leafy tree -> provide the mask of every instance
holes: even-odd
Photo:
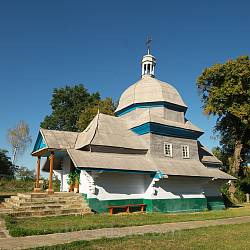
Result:
[[[230,166],[230,172],[236,176],[240,175],[242,162],[243,162],[242,153],[246,151],[249,147],[250,141],[250,62],[248,56],[243,56],[234,60],[230,60],[223,64],[216,64],[211,67],[204,70],[197,80],[197,84],[201,97],[205,114],[217,116],[217,122],[215,127],[215,131],[220,133],[221,137],[220,142],[223,146],[225,151],[228,153],[233,149]]]
[[[14,176],[14,174],[17,168],[15,165],[13,165],[10,159],[11,158],[7,156],[8,151],[6,150],[0,149],[0,176]]]
[[[16,172],[16,176],[18,179],[25,180],[34,180],[35,176],[35,171],[33,170],[28,169],[27,167],[22,166],[18,168]]]
[[[101,112],[109,114],[113,114],[114,106],[111,99],[107,98],[102,101],[98,92],[90,94],[85,87],[81,84],[72,87],[68,86],[61,88],[56,88],[53,93],[51,103],[52,111],[51,115],[45,117],[44,121],[40,124],[42,128],[67,131],[82,131],[95,115],[98,109],[98,102],[100,107]]]
[[[7,137],[8,141],[12,147],[13,157],[12,163],[15,164],[17,156],[23,154],[32,141],[31,137],[29,134],[29,127],[24,121],[20,121],[15,128],[11,129],[8,130]]]
[[[77,122],[77,125],[80,131],[83,131],[88,125],[98,112],[98,110],[102,113],[110,115],[114,115],[115,107],[113,102],[111,98],[107,98],[98,102],[94,105],[89,106],[83,111],[81,113]]]

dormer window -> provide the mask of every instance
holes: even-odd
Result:
[[[172,157],[172,144],[170,143],[164,143],[164,155],[168,157]]]
[[[182,145],[182,158],[186,159],[190,158],[189,153],[189,146],[187,145]]]

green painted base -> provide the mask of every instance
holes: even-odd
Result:
[[[225,209],[224,201],[222,196],[218,196],[214,197],[207,197],[207,206],[209,210],[220,210]]]
[[[152,199],[154,200],[146,199],[136,199],[114,200],[99,200],[96,198],[92,198],[88,199],[86,195],[87,194],[83,194],[84,199],[88,202],[89,207],[94,211],[99,213],[108,212],[108,206],[120,206],[130,204],[146,204],[146,212],[161,212],[168,213],[189,212],[193,212],[204,211],[208,209],[211,210],[217,210],[225,208],[224,203],[222,197],[195,198],[191,198],[169,199]]]

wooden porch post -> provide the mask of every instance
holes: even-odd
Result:
[[[54,193],[53,186],[53,182],[52,184],[53,180],[53,173],[54,157],[54,151],[51,151],[50,156],[50,170],[49,181],[48,194],[52,194]]]
[[[39,181],[40,179],[40,162],[41,156],[38,156],[37,158],[37,162],[36,177],[36,182],[34,190],[34,192],[40,192],[41,190]]]

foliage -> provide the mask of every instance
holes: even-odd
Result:
[[[59,192],[60,191],[61,181],[56,177],[58,176],[55,176],[52,181],[53,183],[53,189],[55,192]],[[49,185],[49,180],[47,179],[43,179],[42,186],[41,184],[41,189],[45,191],[46,190],[48,189]]]
[[[248,177],[242,178],[237,179],[234,183],[235,183],[235,191],[233,194],[229,192],[229,190],[230,184],[227,183],[222,186],[221,191],[225,198],[226,198],[226,202],[231,203],[230,205],[232,205],[234,203],[241,203],[246,202],[246,193],[250,193],[250,180],[249,175]]]
[[[15,164],[17,156],[23,154],[27,148],[32,142],[31,136],[29,134],[29,126],[24,121],[20,121],[15,128],[9,129],[7,135],[8,142],[9,142],[12,147],[13,155],[13,164]]]
[[[31,170],[26,167],[22,166],[18,168],[16,172],[16,176],[18,179],[25,180],[34,180],[35,178],[35,174],[34,170]]]
[[[99,108],[102,113],[113,115],[113,114],[115,108],[111,98],[107,98],[102,101],[98,92],[90,94],[85,87],[81,84],[72,87],[68,86],[61,88],[55,88],[53,92],[51,103],[52,112],[51,115],[45,117],[44,121],[40,123],[42,128],[67,131],[80,131],[84,130],[93,118],[97,113]]]
[[[37,217],[27,219],[15,218],[6,226],[12,236],[22,236],[63,232],[97,229],[98,228],[114,228],[130,226],[134,226],[158,224],[176,222],[189,221],[206,220],[226,218],[245,216],[249,215],[250,211],[250,205],[247,204],[241,207],[230,208],[225,210],[211,211],[195,213],[180,213],[176,214],[158,213],[148,213],[150,214],[142,213],[120,214],[112,216],[108,214],[91,214],[80,216],[71,215],[65,216],[58,216],[37,218]]]
[[[9,179],[3,178],[1,179],[0,180],[0,193],[11,193],[15,194],[19,192],[32,192],[34,188],[34,180],[28,179],[29,180],[25,180]]]
[[[86,107],[86,109],[82,111],[77,122],[77,126],[80,131],[83,131],[88,125],[98,112],[98,111],[104,114],[110,115],[114,115],[115,107],[115,106],[111,98],[107,98],[103,100],[101,100],[93,105]]]
[[[0,149],[0,176],[6,176],[13,177],[15,172],[17,168],[17,166],[13,165],[11,161],[10,162],[10,157],[7,156],[8,151],[6,150]]]
[[[216,64],[211,67],[204,70],[197,80],[197,84],[201,97],[205,114],[210,115],[215,115],[218,117],[215,129],[216,132],[220,132],[221,137],[220,142],[223,146],[223,150],[229,153],[232,149],[231,156],[231,162],[229,162],[230,172],[236,176],[241,175],[241,167],[243,159],[242,156],[242,152],[248,151],[250,144],[250,62],[248,56],[243,56],[234,60],[230,60],[223,64]]]
[[[222,163],[222,169],[226,172],[230,171],[229,170],[229,159],[231,155],[232,154],[229,154],[222,149],[224,148],[218,147],[214,147],[213,149],[212,147],[212,152]]]
[[[75,169],[73,170],[68,174],[68,178],[67,181],[68,185],[72,185],[73,186],[77,184],[80,184],[80,172]]]

